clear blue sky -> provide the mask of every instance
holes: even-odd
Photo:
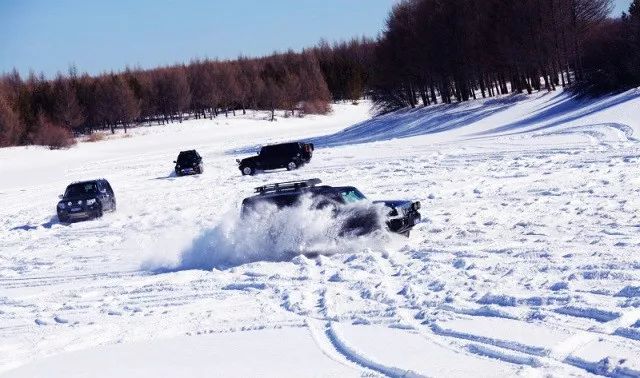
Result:
[[[376,36],[383,26],[388,12],[396,0],[205,0],[178,1],[174,0],[102,0],[0,0],[0,73],[17,68],[22,75],[32,70],[51,76],[59,71],[66,72],[70,64],[75,64],[79,72],[96,73],[111,70],[120,70],[128,66],[154,67],[160,65],[187,62],[193,58],[235,58],[241,53],[248,56],[261,56],[276,50],[283,51],[290,49],[299,50],[317,43],[321,38],[332,41],[364,36]]]
[[[50,77],[59,71],[66,72],[70,64],[75,64],[79,72],[97,73],[112,70],[121,70],[128,66],[151,67],[186,62],[194,58],[233,58],[239,55],[260,56],[276,50],[299,49],[313,45],[322,38],[330,41],[341,40],[359,36],[376,36],[383,26],[388,12],[396,0],[190,0],[186,1],[170,0],[83,0],[0,0],[0,73],[16,68],[24,75],[30,71],[43,72]],[[614,0],[616,16],[628,8],[631,0]]]

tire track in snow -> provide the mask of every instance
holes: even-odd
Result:
[[[551,349],[549,355],[556,360],[570,363],[572,354],[581,347],[589,343],[597,340],[604,335],[613,335],[617,329],[630,326],[640,319],[640,309],[635,309],[624,312],[621,316],[602,325],[601,331],[596,331],[584,330],[580,331],[557,344]]]
[[[365,372],[372,373],[370,372],[392,377],[409,377],[414,378],[423,376],[411,371],[397,367],[388,365],[370,358],[358,351],[354,347],[350,346],[348,340],[335,328],[334,323],[331,319],[332,313],[329,307],[330,302],[327,297],[331,291],[327,283],[328,281],[324,272],[320,272],[318,267],[323,261],[322,257],[319,257],[310,269],[309,276],[314,278],[320,283],[320,287],[313,292],[317,294],[317,299],[313,301],[316,305],[318,311],[317,318],[310,316],[306,317],[305,322],[311,334],[314,341],[320,350],[331,359],[346,366],[354,367]]]
[[[419,335],[429,342],[434,344],[444,349],[467,356],[474,355],[488,358],[497,359],[501,361],[525,366],[525,376],[532,377],[540,377],[544,375],[538,368],[543,365],[536,356],[508,353],[501,350],[492,349],[481,345],[472,343],[466,344],[457,340],[451,343],[445,341],[446,337],[440,335],[432,331],[426,331],[424,326],[412,315],[410,310],[405,308],[398,308],[396,311],[401,320],[411,329],[416,331]],[[382,279],[381,286],[384,286],[385,290],[391,290],[392,284],[388,277],[393,277],[389,270],[392,268],[398,268],[398,265],[393,263],[388,256],[382,258],[375,255],[375,260],[382,273]],[[402,294],[403,290],[393,290],[397,296],[403,297]],[[403,287],[401,283],[393,282],[394,288]],[[383,264],[381,260],[383,260],[388,264]]]
[[[98,273],[93,273],[69,275],[43,276],[11,278],[0,278],[0,287],[5,289],[28,288],[46,286],[58,285],[87,280],[92,282],[96,282],[101,279],[110,279],[129,278],[146,276],[150,276],[151,273],[135,270],[129,271],[122,271]]]
[[[541,377],[545,375],[544,368],[556,368],[562,370],[577,368],[583,372],[586,368],[548,357],[549,350],[541,350],[535,347],[493,338],[479,337],[469,334],[440,333],[434,332],[433,327],[426,327],[414,317],[409,309],[399,308],[397,312],[401,320],[412,329],[428,341],[453,352],[468,355],[472,354],[505,362],[524,366],[524,376],[531,377]],[[376,256],[375,260],[383,275],[382,286],[386,286],[389,291],[392,284],[389,279],[392,275],[389,270],[400,267],[388,258],[383,258]],[[402,283],[393,283],[395,287],[402,287]],[[455,339],[452,343],[447,343],[445,339]],[[400,291],[396,290],[397,296],[401,296]]]

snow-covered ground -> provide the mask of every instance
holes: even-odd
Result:
[[[283,119],[272,123],[246,117],[198,121],[132,130],[130,137],[79,145],[63,152],[31,147],[0,149],[0,372],[10,377],[56,376],[390,376],[640,375],[640,142],[640,90],[596,100],[575,100],[562,93],[516,96],[420,109],[369,119],[368,105],[335,105],[333,115]],[[334,244],[329,255],[309,259],[302,255],[283,261],[282,251],[294,248],[306,237],[316,237],[327,221],[321,217],[307,219],[295,212],[274,218],[249,230],[237,218],[240,201],[262,183],[318,177],[328,184],[353,184],[372,199],[420,199],[424,220],[407,239],[387,236]],[[108,178],[116,193],[119,209],[98,220],[67,225],[58,224],[55,212],[57,197],[71,181],[98,177]],[[300,169],[242,177],[234,161],[263,143],[310,137],[317,147],[312,163]],[[177,178],[170,174],[177,151],[194,147],[205,157],[205,172],[200,176]]]

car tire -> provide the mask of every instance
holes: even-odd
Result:
[[[296,162],[292,161],[288,163],[286,167],[288,171],[289,170],[290,171],[295,169],[298,168],[298,164]]]
[[[241,168],[241,171],[243,175],[253,175],[255,172],[254,168],[249,166],[245,166]]]
[[[100,218],[104,215],[103,214],[102,206],[99,206],[97,210],[95,212],[94,218]]]

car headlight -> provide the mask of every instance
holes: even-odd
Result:
[[[92,205],[96,203],[96,199],[88,199],[86,202],[86,203],[88,206]]]
[[[59,202],[61,203],[58,203],[58,208],[63,209],[65,209],[65,204],[63,202]]]

